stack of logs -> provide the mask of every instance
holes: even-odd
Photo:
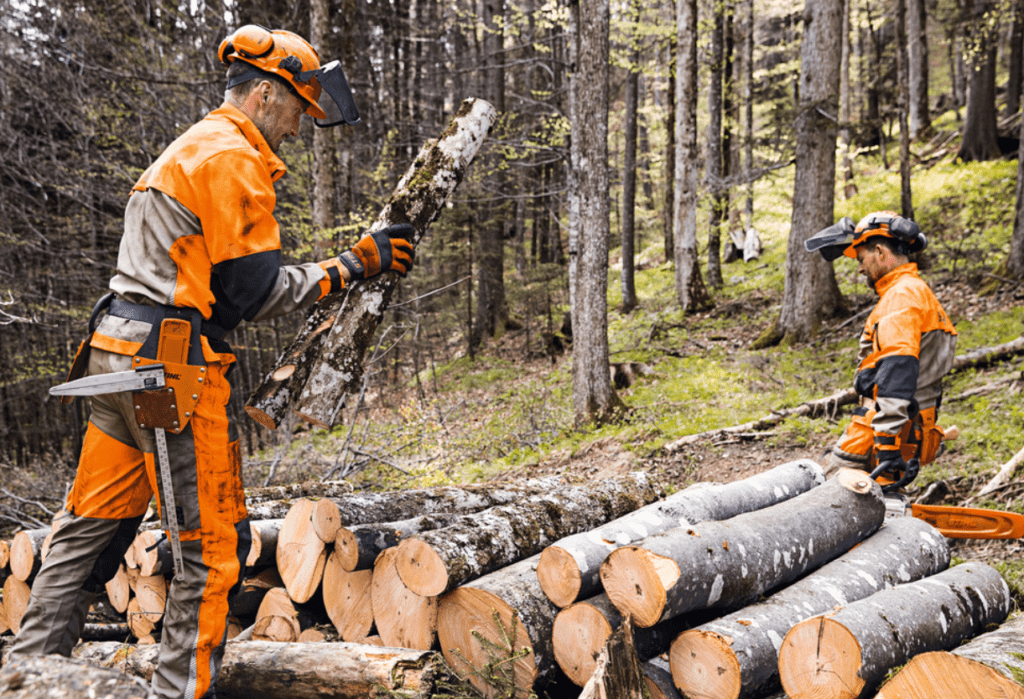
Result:
[[[444,669],[430,650],[440,647],[448,666],[488,696],[523,696],[564,676],[581,687],[608,661],[615,629],[628,629],[648,690],[653,697],[872,697],[892,667],[909,663],[880,689],[883,699],[947,696],[1023,698],[1022,617],[985,636],[1007,618],[1011,604],[1008,587],[996,570],[972,562],[951,568],[944,537],[920,519],[887,516],[880,487],[860,472],[846,471],[826,482],[817,463],[801,459],[729,485],[702,483],[669,495],[642,472],[579,486],[554,477],[511,484],[444,487],[376,494],[354,493],[345,482],[300,484],[249,492],[252,543],[245,580],[232,602],[222,690],[233,697],[232,675],[261,662],[266,673],[286,669],[291,687],[301,665],[321,672],[308,686],[345,683],[353,697],[370,675],[387,676],[379,661],[360,681],[341,673],[322,679],[334,656],[367,663],[374,646],[410,649],[405,667]],[[125,631],[143,645],[158,640],[171,563],[163,532],[152,528],[139,533],[104,600],[125,619]],[[18,629],[33,575],[46,551],[48,530],[20,532],[9,546],[0,542],[0,575],[5,575],[0,630]],[[117,643],[92,643],[79,648],[79,656],[144,676],[152,672],[156,649],[117,653]],[[266,642],[300,643],[284,653]],[[434,686],[419,676],[424,697]]]

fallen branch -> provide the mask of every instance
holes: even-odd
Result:
[[[1009,484],[1013,479],[1018,470],[1024,462],[1024,448],[1023,448],[1001,467],[996,475],[975,495],[970,498],[967,502],[971,502],[979,498],[981,498]]]
[[[771,428],[792,417],[807,416],[813,417],[827,415],[834,417],[839,408],[857,402],[857,393],[852,387],[819,399],[813,400],[795,407],[776,410],[756,420],[739,425],[721,428],[685,436],[664,446],[665,450],[671,453],[677,451],[684,446],[723,435],[761,431]],[[986,366],[1000,360],[1024,353],[1024,335],[999,346],[980,348],[954,358],[952,370],[961,370]]]

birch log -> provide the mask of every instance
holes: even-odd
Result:
[[[915,656],[888,682],[882,687],[875,699],[933,699],[937,697],[956,697],[960,699],[1024,699],[1024,614],[1019,614],[996,630],[982,635],[950,651],[932,651]]]
[[[456,523],[462,515],[437,513],[425,515],[395,522],[365,524],[339,528],[334,541],[334,551],[342,568],[349,572],[372,568],[378,556],[385,549],[398,546],[402,539],[419,533],[439,529]]]
[[[536,577],[539,554],[455,588],[440,598],[438,610],[438,640],[448,664],[487,697],[496,697],[496,689],[472,674],[473,669],[484,669],[491,660],[493,652],[483,646],[475,634],[500,647],[508,648],[510,652],[500,654],[507,659],[513,653],[523,653],[512,664],[515,695],[502,695],[502,699],[525,699],[534,686],[542,686],[553,680],[557,670],[551,643],[552,624],[559,609],[543,594]]]
[[[409,590],[402,581],[395,566],[396,549],[390,548],[383,551],[373,569],[371,592],[373,615],[378,633],[387,646],[427,650],[433,647],[437,629],[438,597],[422,597]]]
[[[802,620],[867,597],[884,588],[933,575],[949,567],[950,554],[945,538],[927,523],[910,517],[888,519],[880,530],[849,552],[761,602],[684,632],[672,643],[670,657],[674,682],[683,693],[713,699],[753,697],[778,688],[778,648],[789,629]]]
[[[595,670],[584,686],[578,699],[644,699],[645,678],[633,644],[632,626],[627,616],[619,629],[612,633],[597,658]]]
[[[435,693],[438,681],[449,678],[437,653],[345,643],[282,643],[245,641],[227,643],[217,684],[217,699],[252,699],[256,687],[260,699],[361,699],[399,691],[406,699],[428,699]],[[80,644],[73,655],[98,666],[114,668],[149,681],[156,666],[160,646],[132,646],[109,642]]]
[[[587,599],[599,593],[601,588],[599,572],[601,563],[612,550],[670,529],[711,520],[723,520],[742,513],[764,508],[800,494],[825,482],[822,468],[810,459],[786,463],[746,479],[726,484],[699,483],[593,530],[562,539],[543,550],[537,572],[543,592],[559,607],[565,607],[579,599]]]
[[[322,587],[322,596],[328,616],[343,640],[350,642],[356,642],[369,635],[374,626],[374,617],[372,605],[372,587],[373,570],[346,571],[340,562],[337,549],[328,556],[323,576]]]
[[[654,484],[645,472],[634,473],[584,486],[569,486],[536,496],[522,503],[493,508],[483,512],[461,518],[458,524],[416,535],[401,542],[397,549],[396,566],[405,586],[422,597],[438,596],[460,584],[542,551],[546,545],[566,536],[591,529],[652,502],[665,495],[662,488]]]
[[[784,638],[779,653],[779,671],[783,689],[793,699],[807,699],[825,696],[848,699],[866,696],[882,681],[888,671],[920,653],[951,648],[981,633],[988,624],[1000,624],[1009,613],[1011,602],[1008,586],[998,572],[983,563],[964,563],[929,578],[881,591],[830,614],[810,618],[795,625]]]
[[[245,488],[246,503],[251,504],[273,500],[292,500],[302,498],[332,498],[339,497],[343,498],[353,493],[354,487],[350,481],[342,480],[323,481],[313,480],[272,486]]]
[[[886,513],[880,486],[860,471],[844,468],[837,477],[797,497],[765,509],[737,516],[724,522],[708,522],[674,530],[642,540],[639,545],[620,548],[612,552],[601,566],[601,577],[606,593],[622,614],[630,613],[638,626],[650,626],[664,619],[696,609],[735,606],[752,601],[769,590],[787,583],[837,557],[880,528]]]
[[[289,596],[296,602],[307,602],[317,590],[321,581],[327,556],[326,548],[322,539],[316,532],[314,517],[317,508],[315,501],[300,499],[295,502],[279,530],[276,554],[278,571],[287,589]]]
[[[21,622],[27,608],[31,591],[29,585],[12,575],[4,581],[3,590],[3,600],[8,626],[13,633],[17,634],[20,630]]]
[[[642,667],[646,680],[646,687],[652,699],[683,699],[673,682],[668,661],[661,657],[656,657],[644,663]]]
[[[387,307],[398,280],[397,272],[387,272],[364,282],[351,284],[345,291],[328,296],[314,306],[296,338],[247,403],[246,412],[263,425],[275,430],[289,408],[310,422],[327,428],[333,425],[345,394],[361,381],[363,355]],[[426,144],[399,183],[391,199],[370,228],[370,233],[396,223],[409,223],[415,228],[414,245],[418,244],[461,180],[497,116],[497,111],[486,101],[467,98],[440,139]]]
[[[555,618],[552,629],[552,647],[556,661],[571,682],[583,686],[596,669],[596,659],[614,631],[622,625],[623,617],[604,593],[576,603],[561,610]],[[675,638],[685,630],[706,620],[709,614],[705,612],[673,617],[648,628],[633,627],[634,646],[640,661],[647,661],[667,651]]]
[[[89,697],[99,699],[147,699],[150,695],[148,686],[137,678],[129,676],[117,670],[99,667],[80,660],[65,658],[54,655],[19,658],[7,664],[0,673],[0,692],[5,699],[65,699]]]
[[[51,531],[50,527],[40,529],[20,531],[13,537],[10,548],[10,557],[9,564],[12,576],[23,582],[29,582],[39,570],[41,563],[41,553],[44,541]]]
[[[276,564],[276,555],[277,545],[280,528],[284,521],[283,519],[274,519],[270,520],[254,520],[250,522],[251,545],[246,561],[246,565],[249,569]]]

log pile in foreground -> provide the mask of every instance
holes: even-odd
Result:
[[[368,683],[398,690],[395,673],[408,673],[402,690],[419,697],[434,692],[442,661],[487,697],[523,698],[565,675],[582,687],[592,680],[604,646],[625,648],[623,620],[633,621],[628,641],[652,697],[763,698],[782,682],[791,698],[867,695],[892,667],[923,651],[949,649],[1006,617],[1006,586],[995,572],[975,563],[949,570],[945,540],[923,520],[885,517],[885,504],[877,485],[860,472],[848,471],[823,484],[817,464],[796,461],[730,486],[702,485],[659,500],[663,487],[638,474],[572,487],[559,480],[367,495],[335,489],[322,498],[311,488],[289,502],[268,491],[270,507],[252,511],[283,516],[252,522],[259,548],[239,592],[232,600],[224,686],[218,694],[240,696],[258,682],[266,696],[316,696],[330,682],[335,696],[366,696]],[[137,645],[91,644],[90,657],[145,678],[155,662],[168,579],[161,532],[142,532],[98,604],[114,617],[97,633],[133,634]],[[883,689],[882,699],[940,697],[922,679],[942,663],[944,677],[966,672],[957,682],[1014,693],[1014,649],[998,661],[964,653],[922,655]],[[473,559],[457,577],[446,571],[435,595],[413,588],[401,575],[402,542],[455,539],[458,524],[477,523],[478,530],[501,519],[514,534],[491,548],[476,531],[445,551]],[[545,546],[564,542],[566,552],[586,549],[585,539],[608,551],[600,570],[605,590],[570,585],[567,597],[590,592],[562,610],[545,591],[540,574]],[[18,598],[27,598],[28,584],[7,575],[0,624],[16,627]],[[650,516],[653,536],[638,537],[646,513],[669,513],[683,499],[692,506],[670,530]],[[584,580],[594,555],[567,554],[565,579]],[[544,509],[543,526],[512,526],[513,517]],[[855,693],[830,685],[838,675]],[[1015,633],[1011,625],[987,647]],[[313,550],[312,566],[299,550]]]

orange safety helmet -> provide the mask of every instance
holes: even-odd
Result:
[[[908,254],[923,250],[927,245],[927,239],[915,222],[892,211],[879,211],[868,214],[856,226],[849,217],[844,217],[837,223],[817,233],[805,241],[805,249],[809,252],[818,251],[827,261],[832,261],[843,255],[856,259],[856,248],[874,236],[889,237],[905,247]]]
[[[915,221],[900,216],[897,212],[890,211],[877,211],[869,214],[861,219],[854,230],[854,236],[849,246],[843,251],[845,256],[856,259],[856,253],[855,248],[862,244],[871,237],[877,236],[887,237],[893,239],[905,247],[909,254],[923,250],[927,245],[927,239]]]
[[[269,30],[259,25],[250,24],[241,27],[222,41],[218,50],[218,57],[226,66],[237,60],[241,60],[267,73],[271,73],[285,80],[293,87],[300,97],[310,103],[305,112],[316,119],[326,119],[327,115],[318,103],[321,96],[321,86],[318,81],[310,79],[300,80],[302,72],[319,70],[320,66],[319,56],[316,50],[300,36],[287,30]],[[229,88],[257,77],[258,73],[247,71],[228,83]]]

